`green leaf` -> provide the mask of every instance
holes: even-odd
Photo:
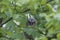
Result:
[[[52,11],[52,5],[51,4],[47,4],[46,6],[48,10]]]
[[[47,1],[48,0],[42,0],[41,3],[41,5],[45,5]]]

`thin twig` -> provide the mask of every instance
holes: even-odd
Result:
[[[1,23],[0,26],[4,25],[5,24],[11,20],[12,20],[12,17],[6,20],[6,21]]]

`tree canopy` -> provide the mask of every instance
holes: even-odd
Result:
[[[60,0],[0,0],[0,40],[60,40]]]

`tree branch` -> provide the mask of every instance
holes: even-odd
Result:
[[[1,23],[0,26],[1,28],[2,26],[3,25],[10,21],[11,19],[12,21],[12,17],[6,20],[6,21]]]

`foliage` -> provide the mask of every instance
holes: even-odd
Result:
[[[0,40],[60,40],[60,0],[0,0]],[[28,17],[34,18],[30,21],[30,19]],[[29,20],[30,22],[28,22]],[[29,25],[27,24],[29,23]]]

